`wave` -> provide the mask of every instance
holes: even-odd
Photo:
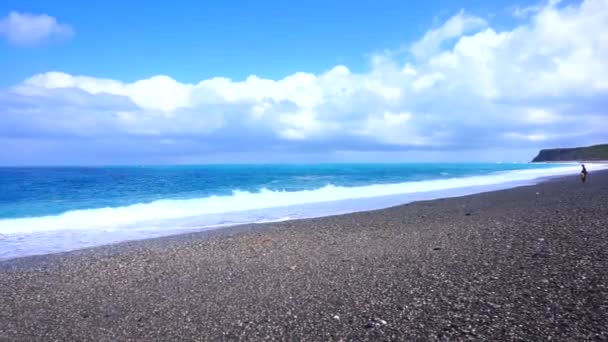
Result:
[[[4,235],[36,233],[63,230],[110,230],[139,227],[164,227],[175,228],[176,220],[225,214],[314,204],[319,203],[359,199],[370,199],[378,197],[442,191],[472,187],[481,187],[507,183],[529,181],[545,177],[574,174],[580,170],[578,165],[550,168],[518,170],[497,172],[488,175],[387,184],[379,184],[351,187],[328,185],[314,190],[288,191],[274,191],[262,188],[259,192],[235,191],[230,195],[181,200],[164,200],[121,207],[69,211],[60,215],[0,220],[0,234]],[[263,217],[250,218],[250,222],[272,221],[281,218]],[[590,171],[607,168],[608,165],[595,164],[587,166]],[[211,222],[207,226],[222,225],[222,222]],[[297,217],[307,217],[305,212]],[[241,220],[235,223],[246,223]],[[197,220],[189,220],[191,224]]]

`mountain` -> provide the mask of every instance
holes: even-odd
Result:
[[[534,162],[568,161],[581,161],[608,160],[608,144],[602,144],[587,147],[567,148],[545,149],[541,150],[537,156],[531,161]]]

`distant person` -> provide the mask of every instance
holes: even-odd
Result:
[[[586,181],[587,175],[588,173],[584,164],[582,164],[582,168],[580,176],[581,178],[582,183],[585,183]]]

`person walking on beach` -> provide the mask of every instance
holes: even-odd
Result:
[[[587,175],[588,173],[586,169],[584,164],[582,164],[582,166],[581,175],[580,173],[582,183],[585,183],[586,181]]]

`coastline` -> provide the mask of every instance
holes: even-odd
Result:
[[[118,243],[215,229],[238,225],[265,223],[340,215],[356,212],[381,209],[422,200],[456,197],[538,183],[544,179],[579,173],[579,167],[573,164],[560,164],[531,167],[498,167],[494,164],[475,165],[468,175],[458,176],[463,167],[448,168],[432,177],[431,172],[428,179],[417,179],[411,175],[400,181],[385,183],[380,181],[350,186],[328,184],[298,191],[263,190],[259,192],[234,190],[230,196],[196,196],[192,198],[159,199],[152,201],[133,201],[129,204],[112,206],[108,204],[73,209],[65,208],[53,214],[42,214],[54,206],[50,202],[48,208],[39,205],[29,208],[24,200],[12,210],[31,211],[29,216],[0,219],[0,243],[0,261],[29,256],[64,252]],[[589,165],[590,171],[608,168],[608,164]],[[405,164],[405,171],[416,173],[416,164]],[[477,175],[473,173],[480,170],[486,170]],[[103,190],[89,189],[84,192]],[[68,188],[66,192],[75,191]]]
[[[591,173],[589,183],[582,185],[577,177],[552,178],[540,184],[453,198],[417,202],[385,209],[326,217],[224,228],[43,256],[26,257],[0,262],[0,340],[113,340],[238,339],[252,340],[269,338],[329,340],[352,339],[385,340],[448,339],[502,340],[509,339],[579,339],[608,338],[603,322],[608,321],[608,194],[608,170]]]
[[[557,160],[553,161],[547,161],[531,162],[529,163],[536,164],[587,164],[608,164],[608,160],[566,160],[562,161]]]

